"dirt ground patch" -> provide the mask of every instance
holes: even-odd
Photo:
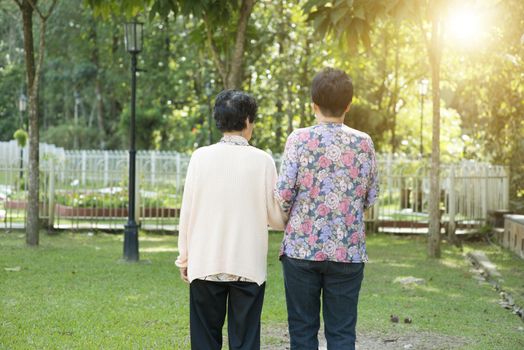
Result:
[[[412,331],[399,334],[381,334],[374,332],[358,332],[357,337],[356,350],[395,350],[399,349],[428,350],[456,349],[468,343],[468,338],[450,336],[429,332],[418,332]],[[262,325],[262,349],[267,350],[285,350],[289,349],[289,336],[286,324],[270,325]],[[320,346],[319,350],[327,349],[325,339],[321,331],[319,335]]]

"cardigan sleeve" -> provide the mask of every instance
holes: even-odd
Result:
[[[269,159],[268,164],[266,167],[266,202],[268,221],[269,225],[271,229],[280,230],[284,230],[286,224],[288,219],[288,215],[283,211],[281,209],[280,204],[274,195],[274,190],[277,180],[277,173],[275,164],[273,159]]]
[[[174,264],[180,268],[187,267],[188,259],[187,248],[188,237],[190,234],[190,229],[188,224],[190,220],[192,205],[194,175],[194,169],[193,171],[195,160],[193,155],[189,163],[186,176],[182,201],[179,224],[178,237],[178,250],[179,254]]]

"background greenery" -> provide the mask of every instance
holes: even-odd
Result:
[[[218,140],[219,134],[210,118],[213,97],[226,86],[213,61],[205,25],[206,19],[211,21],[213,42],[221,58],[228,62],[235,33],[240,1],[171,1],[159,0],[105,1],[92,0],[82,2],[58,1],[55,11],[48,21],[46,54],[40,91],[41,140],[69,149],[127,149],[129,106],[129,57],[123,45],[123,25],[126,14],[140,12],[140,17],[145,23],[144,50],[139,56],[140,75],[138,81],[138,148],[190,152],[197,147]],[[326,1],[260,1],[256,2],[249,19],[242,72],[241,87],[256,96],[260,105],[253,145],[276,153],[282,152],[286,136],[294,128],[311,124],[314,120],[309,105],[309,87],[312,76],[325,65],[332,65],[348,70],[357,88],[354,104],[347,118],[347,124],[371,134],[378,151],[418,155],[420,143],[420,97],[417,90],[418,80],[431,76],[418,25],[413,20],[397,21],[409,9],[410,1],[349,1],[357,13],[363,5],[360,22],[344,23],[344,12],[331,19],[346,36],[330,35],[323,39],[316,34],[320,29],[314,15],[315,9]],[[524,3],[519,0],[466,1],[482,17],[481,30],[468,41],[459,41],[452,32],[446,34],[441,76],[442,136],[442,160],[477,159],[510,166],[512,173],[512,200],[521,202],[524,195],[524,88],[522,82],[524,71],[524,47],[521,40],[524,23]],[[10,140],[20,125],[17,103],[20,93],[25,91],[22,28],[19,12],[14,1],[0,0],[0,140]],[[431,97],[426,95],[423,128],[423,147],[426,154],[430,152],[431,130]],[[385,6],[390,6],[396,17],[369,18]],[[363,37],[366,45],[360,45],[358,39]],[[331,5],[342,6],[342,1],[336,1]],[[38,2],[45,8],[46,0]]]

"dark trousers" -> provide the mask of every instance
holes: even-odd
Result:
[[[283,268],[287,307],[291,350],[318,350],[318,332],[320,325],[320,315],[321,297],[324,324],[328,350],[354,350],[356,338],[357,303],[363,277],[364,263],[341,263],[325,261],[321,262],[294,259],[283,256],[281,259]]]
[[[222,331],[227,308],[229,349],[234,350],[260,350],[260,319],[264,296],[265,283],[259,286],[255,283],[243,282],[219,282],[205,281],[196,279],[191,282],[190,287],[190,333],[192,350],[217,350],[222,348]]]

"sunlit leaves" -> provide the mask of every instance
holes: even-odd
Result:
[[[313,25],[318,33],[322,36],[331,35],[333,39],[337,40],[343,45],[348,45],[350,49],[355,49],[358,43],[362,43],[368,50],[371,44],[370,36],[375,20],[385,15],[398,19],[411,19],[417,16],[419,4],[419,1],[407,0],[361,0],[339,1],[311,0],[305,3],[303,7],[305,12],[308,13],[308,19]]]
[[[107,19],[111,16],[119,16],[123,15],[128,18],[139,15],[148,16],[150,20],[156,17],[165,18],[171,16],[175,17],[180,14],[187,17],[192,16],[199,18],[205,15],[209,17],[214,23],[219,23],[223,24],[230,20],[233,13],[239,8],[239,0],[120,0],[84,0],[90,7],[94,9],[96,15],[100,16]]]
[[[90,7],[94,9],[96,15],[100,16],[104,18],[109,18],[111,14],[123,15],[127,17],[132,17],[137,15],[145,9],[150,4],[151,0],[124,0],[120,1],[112,0],[84,0]]]

